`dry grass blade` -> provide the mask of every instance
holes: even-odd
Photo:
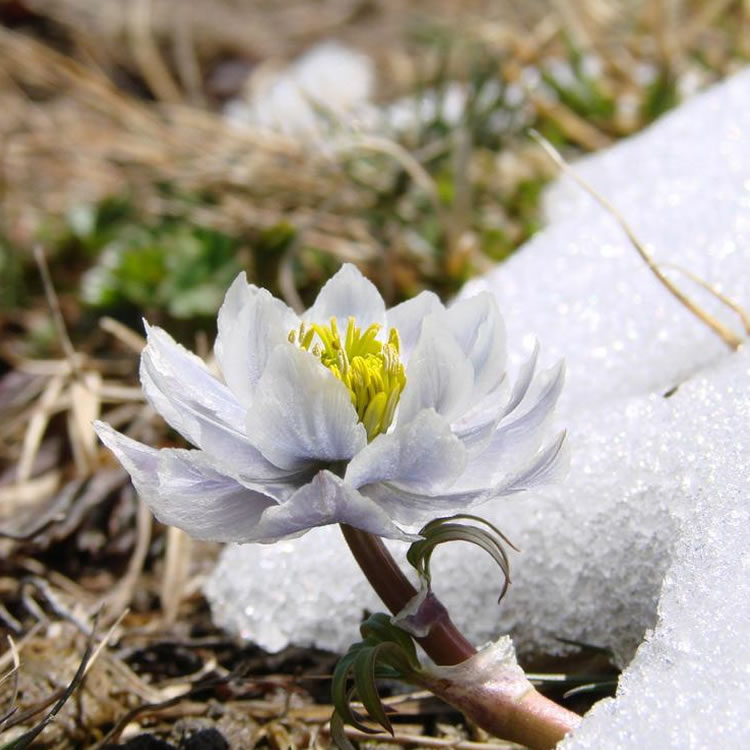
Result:
[[[21,533],[0,528],[0,538],[4,538],[19,542],[28,541],[45,531],[50,527],[62,519],[62,515],[56,515],[50,518],[44,518],[30,529]]]
[[[168,624],[175,622],[188,578],[191,559],[192,539],[183,531],[175,527],[169,527],[167,531],[165,567],[160,595],[165,620]]]
[[[169,70],[162,58],[152,32],[152,0],[136,0],[128,4],[129,12],[128,27],[132,52],[142,74],[153,94],[159,99],[165,102],[176,103],[181,103],[183,99],[182,95]]]
[[[178,695],[162,700],[145,702],[121,716],[112,729],[90,750],[99,750],[104,746],[117,741],[125,728],[139,716],[154,714],[177,705],[188,699],[193,695],[228,683],[237,678],[243,676],[247,668],[242,664],[230,673],[217,677],[202,679],[190,685]]]
[[[136,520],[136,541],[126,573],[120,580],[106,602],[106,610],[105,617],[110,617],[111,613],[120,612],[127,608],[131,602],[146,559],[150,542],[153,523],[151,512],[141,498],[136,498],[137,507]]]
[[[37,244],[34,248],[34,256],[40,273],[48,303],[50,307],[60,343],[64,353],[70,364],[71,371],[75,372],[79,367],[75,356],[75,351],[69,336],[64,320],[57,295],[54,288],[45,255],[42,247]]]
[[[9,634],[7,638],[9,646],[9,651],[12,657],[13,662],[13,666],[11,670],[0,678],[0,684],[11,678],[14,682],[12,690],[12,694],[9,703],[9,707],[4,713],[0,714],[0,732],[2,732],[7,722],[17,710],[16,704],[19,688],[19,680],[20,658],[14,642]]]
[[[93,649],[95,634],[95,622],[90,636],[87,640],[86,647],[74,677],[60,695],[51,699],[56,701],[51,711],[32,729],[25,733],[15,740],[3,746],[1,750],[24,750],[31,745],[34,741],[54,718],[81,683],[86,673],[87,668]],[[17,724],[28,718],[28,711],[21,716],[16,716],[10,726]]]
[[[741,320],[746,333],[750,334],[750,312],[737,302],[723,293],[712,284],[704,280],[692,272],[676,264],[666,263],[659,264],[662,269],[669,269],[674,270],[682,274],[706,290],[737,315]]]
[[[146,344],[145,338],[120,322],[108,316],[104,316],[99,321],[99,325],[101,329],[109,333],[128,347],[135,353],[140,354],[144,348]]]
[[[50,378],[35,408],[29,421],[22,445],[21,456],[18,463],[17,478],[19,483],[24,482],[30,478],[34,459],[52,414],[59,409],[59,400],[62,394],[66,378],[58,375]]]

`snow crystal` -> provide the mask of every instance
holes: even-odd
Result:
[[[513,585],[499,609],[494,602],[501,582],[492,564],[467,545],[448,545],[435,553],[435,588],[467,635],[478,643],[509,631],[521,654],[561,650],[560,637],[612,648],[625,669],[616,700],[600,702],[564,747],[569,750],[599,747],[740,747],[750,736],[750,706],[745,689],[750,679],[750,554],[749,549],[750,355],[731,351],[657,283],[612,218],[563,178],[548,195],[550,226],[491,274],[467,285],[464,295],[488,288],[495,294],[506,319],[513,363],[518,363],[537,335],[548,363],[564,356],[569,375],[558,413],[569,430],[573,458],[569,477],[562,486],[485,505],[478,511],[500,526],[523,551],[513,556]],[[718,287],[748,310],[750,298],[750,71],[746,71],[680,107],[644,132],[582,162],[576,168],[620,209],[660,263],[676,264]],[[382,609],[353,563],[337,528],[324,528],[279,545],[228,547],[206,589],[217,623],[274,651],[292,642],[342,650],[355,638],[363,609]],[[716,315],[739,331],[738,321],[680,271],[670,270],[672,277]]]

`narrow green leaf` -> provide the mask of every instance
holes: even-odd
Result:
[[[391,723],[386,714],[385,708],[381,700],[377,689],[375,669],[379,653],[386,644],[381,644],[373,648],[362,650],[357,656],[352,669],[357,695],[371,718],[392,735],[393,729]]]
[[[330,720],[330,731],[331,739],[340,750],[357,750],[353,744],[345,734],[343,718],[335,710]]]

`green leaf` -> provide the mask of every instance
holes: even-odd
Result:
[[[407,560],[429,586],[431,580],[430,565],[432,554],[438,545],[451,541],[463,541],[471,543],[485,550],[495,561],[503,573],[504,581],[498,601],[502,599],[510,583],[510,563],[504,544],[516,549],[510,540],[495,526],[482,518],[469,514],[458,514],[451,517],[435,519],[424,526],[420,531],[422,539],[412,544],[407,553]],[[471,521],[482,526],[455,522],[457,521]]]
[[[330,728],[331,738],[339,750],[356,750],[353,744],[346,735],[344,729],[344,723],[341,716],[335,710],[330,720]],[[0,750],[4,750],[2,747]]]
[[[367,717],[392,734],[393,729],[387,714],[387,709],[380,698],[377,687],[377,680],[381,678],[413,680],[421,670],[414,643],[410,636],[392,623],[389,616],[383,613],[376,613],[360,625],[363,640],[351,646],[347,653],[341,658],[334,671],[332,682],[332,699],[334,711],[331,721],[331,737],[342,750],[348,750],[352,747],[343,730],[343,725],[347,723],[366,733],[375,733],[379,732],[363,722],[365,718],[352,709],[351,702],[352,696],[356,695],[367,713]],[[350,678],[354,684],[349,686]]]
[[[379,653],[386,644],[380,644],[372,648],[362,649],[357,655],[353,664],[352,671],[355,684],[355,688],[359,698],[370,717],[391,734],[393,734],[392,725],[386,714],[385,708],[378,693],[376,682],[376,665]]]

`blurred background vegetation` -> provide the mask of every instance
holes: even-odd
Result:
[[[87,318],[87,311],[102,310],[131,322],[137,313],[159,320],[192,320],[207,325],[229,280],[240,268],[294,305],[306,304],[343,259],[358,263],[394,303],[429,287],[448,297],[470,276],[507,257],[541,225],[539,194],[552,171],[526,133],[533,126],[571,157],[599,148],[640,129],[685,97],[743,65],[749,52],[747,3],[726,1],[615,2],[611,0],[556,0],[522,3],[329,0],[314,3],[225,0],[139,0],[93,3],[82,0],[17,0],[0,3],[0,142],[3,168],[0,174],[2,309],[17,311],[39,288],[29,249],[43,244],[60,293]],[[316,102],[321,124],[313,139],[286,123],[280,128],[233,122],[224,113],[253,97],[259,86],[318,43],[333,39],[366,56],[374,74],[367,104],[377,123],[363,128],[326,109],[325,80]],[[395,106],[411,110],[408,127],[391,126]],[[346,89],[349,72],[342,62],[339,86]]]

